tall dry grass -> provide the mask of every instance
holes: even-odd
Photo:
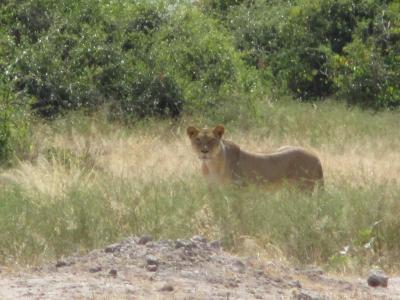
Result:
[[[259,245],[302,263],[320,263],[339,269],[355,269],[376,264],[389,268],[397,268],[396,261],[400,254],[400,247],[393,241],[400,227],[396,212],[399,208],[400,164],[399,156],[400,136],[396,129],[397,123],[391,112],[374,116],[362,111],[348,111],[344,108],[327,104],[317,108],[305,105],[290,104],[286,106],[272,105],[261,119],[236,122],[228,120],[226,137],[249,151],[268,152],[285,145],[300,145],[315,151],[322,159],[327,190],[322,194],[309,196],[287,192],[268,193],[255,187],[244,188],[228,187],[209,193],[200,175],[200,163],[192,152],[184,130],[193,121],[188,119],[178,122],[150,120],[128,127],[108,123],[101,116],[89,117],[73,115],[49,124],[39,123],[35,125],[30,159],[20,161],[16,167],[1,172],[0,225],[4,229],[0,234],[0,251],[3,263],[31,263],[101,246],[129,234],[149,233],[161,238],[179,237],[200,233],[208,237],[221,239],[228,248],[238,250],[244,237],[252,237]],[[208,119],[196,118],[198,124],[211,123]],[[345,113],[353,114],[350,119]]]
[[[49,138],[49,129],[45,130],[46,134],[38,133],[34,138],[41,141],[40,150],[36,158],[28,161],[21,161],[16,168],[2,172],[1,177],[5,180],[23,186],[27,191],[43,193],[52,196],[62,194],[70,187],[78,183],[89,185],[103,174],[134,181],[149,182],[160,180],[183,180],[199,174],[200,163],[191,151],[190,145],[185,135],[183,125],[175,128],[175,133],[162,136],[155,130],[151,133],[143,133],[139,130],[127,135],[123,129],[117,129],[111,134],[104,135],[96,130],[94,123],[89,135],[76,132],[68,135],[61,133],[55,133]],[[226,138],[233,141],[245,149],[257,152],[272,152],[283,145],[300,145],[313,151],[319,155],[323,163],[325,177],[328,183],[345,179],[355,185],[367,185],[371,182],[400,184],[400,172],[399,147],[388,147],[393,141],[379,138],[369,141],[362,141],[356,140],[352,143],[347,143],[343,145],[322,144],[316,147],[306,142],[300,142],[301,137],[289,137],[284,140],[275,141],[273,137],[261,137],[251,132],[244,134],[237,128],[233,128],[233,132],[228,131]]]

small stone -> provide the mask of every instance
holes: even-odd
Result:
[[[150,236],[148,235],[144,235],[140,237],[138,241],[139,246],[140,245],[144,245],[153,240],[154,239]]]
[[[230,282],[229,285],[229,287],[233,288],[237,288],[239,286],[237,282]]]
[[[326,299],[318,295],[312,294],[314,293],[307,291],[303,290],[298,293],[295,293],[294,295],[294,299],[299,300],[321,300]]]
[[[102,269],[102,267],[100,266],[95,266],[97,267],[93,267],[89,268],[89,272],[92,273],[100,272]]]
[[[159,291],[171,292],[174,291],[174,287],[170,284],[165,284]]]
[[[158,266],[156,265],[148,265],[147,268],[148,271],[151,272],[156,272],[158,268]]]
[[[246,268],[245,264],[242,261],[238,260],[237,260],[233,263],[233,267],[235,271],[240,273],[244,273]]]
[[[121,248],[121,244],[115,243],[116,244],[112,244],[106,247],[104,251],[107,253],[113,253],[120,250]]]
[[[147,265],[158,265],[159,263],[158,258],[153,255],[147,255],[146,258]]]
[[[273,278],[272,280],[277,283],[281,283],[284,281],[280,278]]]
[[[151,248],[156,248],[158,246],[157,243],[150,241],[146,243],[146,247]]]
[[[175,243],[175,247],[176,249],[186,247],[188,243],[187,242],[187,241],[179,239],[177,239]]]
[[[65,261],[61,260],[59,260],[55,265],[57,268],[67,266],[67,263]]]
[[[296,288],[302,288],[302,286],[300,282],[301,281],[296,280],[291,282],[290,282],[289,286]]]
[[[215,240],[211,242],[210,243],[210,247],[215,250],[220,250],[221,248],[221,244],[219,240]]]
[[[372,287],[377,287],[379,286],[383,287],[387,287],[388,285],[388,278],[386,275],[382,274],[374,273],[369,276],[367,280],[368,285]]]
[[[192,237],[191,240],[192,242],[199,243],[206,243],[207,241],[203,236],[199,235],[196,235]]]
[[[308,268],[303,271],[307,276],[311,278],[318,277],[322,275],[323,275],[323,270],[317,267],[314,267],[312,266]]]
[[[174,244],[172,240],[168,239],[163,239],[165,240],[159,240],[158,242],[159,244],[164,246],[169,247]]]
[[[265,274],[263,270],[256,270],[256,275],[259,276],[264,276]]]
[[[117,270],[116,269],[112,269],[109,271],[109,275],[114,276],[114,277],[117,276]]]

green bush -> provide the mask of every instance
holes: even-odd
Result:
[[[110,3],[95,1],[77,1],[73,6],[70,2],[52,11],[52,23],[48,30],[22,51],[12,69],[15,80],[15,90],[34,97],[33,109],[43,117],[54,117],[65,111],[82,108],[93,110],[105,104],[109,105],[114,118],[126,119],[151,116],[179,116],[183,110],[190,111],[194,109],[214,107],[223,99],[228,99],[232,95],[246,93],[254,94],[263,90],[257,74],[241,61],[228,32],[210,17],[202,13],[199,9],[183,4],[178,5],[172,10],[170,4],[162,2]]]
[[[0,13],[2,17],[0,21],[0,25],[8,29],[16,44],[16,45],[20,45],[26,42],[31,43],[37,42],[41,35],[49,29],[52,23],[52,10],[55,6],[53,1],[44,0],[32,1],[24,1],[20,0],[14,1],[7,0],[3,1],[0,9]]]
[[[399,4],[394,1],[369,1],[365,0],[317,1],[298,0],[285,2],[275,1],[250,1],[231,9],[225,23],[235,36],[236,46],[244,54],[244,58],[247,63],[258,68],[265,77],[284,92],[289,91],[296,97],[304,100],[333,95],[335,94],[349,103],[376,108],[380,107],[397,106],[398,98],[398,81],[399,68],[398,60]]]
[[[25,105],[20,103],[12,94],[3,80],[0,80],[0,164],[4,164],[10,162],[10,158],[16,153],[29,151],[28,139],[29,121],[26,111]]]
[[[256,97],[258,93],[262,93],[263,89],[258,75],[253,69],[246,66],[241,60],[227,31],[212,19],[203,15],[199,10],[184,8],[177,10],[166,27],[159,33],[159,42],[150,55],[154,55],[160,73],[172,76],[176,79],[177,84],[181,87],[188,111],[216,108],[228,101],[235,101],[235,95],[239,94],[245,96]],[[245,101],[241,102],[246,105]]]
[[[279,95],[289,93],[302,100],[312,100],[336,95],[349,103],[376,108],[398,106],[399,42],[399,5],[396,1],[372,0],[321,0],[267,1],[255,0],[201,1],[197,2],[168,0],[120,2],[71,0],[56,4],[47,0],[32,1],[31,0],[5,1],[0,8],[0,55],[0,70],[12,87],[13,92],[33,100],[32,109],[42,117],[52,118],[69,110],[84,109],[91,112],[105,105],[111,107],[112,117],[128,120],[150,116],[179,116],[182,112],[205,111],[213,113],[228,105],[254,110],[254,103],[263,98],[264,90],[271,89]]]
[[[204,12],[211,15],[215,15],[215,16],[224,18],[229,11],[232,7],[248,2],[244,0],[201,0],[203,1],[199,1],[199,5]]]
[[[364,107],[381,108],[391,108],[400,106],[400,37],[400,3],[392,3],[389,7],[380,14],[376,16],[372,23],[360,23],[354,41],[345,46],[343,55],[338,55],[332,60],[336,70],[335,80],[338,90],[338,96],[345,99],[350,104],[358,104]]]
[[[96,107],[101,103],[103,95],[97,87],[105,82],[97,79],[105,72],[109,72],[110,65],[117,62],[118,54],[111,43],[107,43],[107,36],[101,25],[102,18],[101,12],[93,1],[88,4],[82,3],[72,6],[65,5],[59,12],[55,11],[52,25],[45,35],[36,42],[29,45],[20,56],[15,66],[15,89],[37,99],[32,105],[34,110],[44,117],[52,117],[67,109],[76,109],[82,107]],[[65,19],[64,10],[68,10],[68,19]],[[113,88],[106,86],[111,90]]]
[[[332,73],[329,62],[332,53],[341,53],[344,45],[351,41],[353,31],[358,20],[370,15],[370,8],[364,2],[347,0],[339,1],[312,1],[301,0],[287,2],[269,1],[271,2],[255,1],[250,5],[243,5],[231,11],[227,24],[234,33],[238,49],[244,52],[246,61],[261,70],[267,78],[285,90],[289,89],[297,98],[306,99],[330,95],[334,92]]]

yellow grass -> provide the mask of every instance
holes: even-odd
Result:
[[[19,184],[31,192],[37,192],[53,196],[61,195],[72,186],[77,184],[86,185],[93,184],[100,173],[106,173],[118,178],[148,182],[171,179],[184,179],[193,176],[200,176],[200,163],[191,150],[189,142],[185,134],[185,125],[181,125],[174,128],[169,132],[162,131],[161,136],[156,129],[146,132],[139,129],[133,130],[128,133],[122,128],[115,127],[111,133],[101,133],[94,122],[88,134],[72,130],[71,134],[55,133],[48,125],[41,125],[34,138],[38,142],[37,157],[30,161],[21,161],[16,168],[3,172],[1,176],[3,180]],[[226,138],[235,142],[245,149],[256,152],[271,152],[284,145],[300,145],[316,152],[320,157],[323,163],[325,179],[328,185],[336,181],[346,181],[355,185],[364,185],[372,182],[381,183],[400,183],[400,164],[399,153],[397,149],[389,147],[391,141],[384,138],[371,140],[355,140],[351,143],[341,144],[339,136],[329,142],[315,147],[302,141],[301,137],[288,137],[283,140],[258,136],[257,133],[248,132],[244,134],[238,128],[227,128]],[[53,152],[46,156],[46,149],[54,149],[72,155],[68,166],[61,162],[59,157],[55,157]]]
[[[379,264],[393,264],[400,250],[391,242],[398,231],[397,202],[400,168],[398,132],[393,135],[395,124],[388,116],[387,130],[370,128],[360,135],[358,122],[348,123],[346,129],[340,128],[328,131],[325,123],[319,125],[320,134],[314,143],[311,137],[316,126],[302,124],[288,126],[285,134],[276,134],[274,130],[265,133],[270,124],[247,124],[244,129],[238,124],[227,125],[225,138],[235,142],[246,150],[257,152],[271,152],[285,145],[299,145],[318,153],[323,165],[326,191],[320,198],[281,194],[273,195],[256,189],[245,190],[227,189],[208,194],[201,173],[200,162],[192,151],[185,130],[193,121],[184,120],[176,123],[164,120],[148,121],[129,128],[88,117],[82,119],[84,124],[58,123],[37,123],[33,129],[31,158],[21,161],[12,168],[0,172],[0,187],[14,184],[24,194],[12,193],[0,200],[8,202],[1,213],[3,227],[8,225],[16,211],[21,219],[6,232],[3,247],[11,259],[25,260],[68,254],[80,247],[85,250],[128,234],[152,233],[156,236],[179,237],[186,234],[202,234],[209,238],[222,239],[225,244],[238,251],[256,251],[262,257],[285,259],[286,254],[305,260],[333,264],[343,269],[362,264],[373,264],[382,250],[385,254]],[[346,260],[338,254],[346,245],[353,245],[352,260]],[[380,240],[377,252],[363,248],[371,239]],[[335,114],[336,122],[340,123],[340,114]],[[363,112],[357,118],[364,119]],[[283,127],[288,123],[277,124]]]

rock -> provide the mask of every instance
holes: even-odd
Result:
[[[261,276],[265,276],[265,272],[262,270],[256,270],[255,272],[258,277]]]
[[[236,272],[243,273],[245,272],[246,268],[245,264],[241,261],[240,260],[236,260],[233,264],[233,267]]]
[[[309,291],[303,290],[297,293],[296,291],[294,294],[294,299],[299,300],[322,300],[326,299]]]
[[[117,276],[117,270],[116,269],[112,269],[109,271],[109,275],[114,276],[114,277]]]
[[[150,236],[148,235],[144,235],[140,237],[138,241],[139,246],[140,245],[144,245],[153,240],[154,239]]]
[[[93,267],[89,268],[89,272],[92,273],[100,272],[102,269],[102,267],[100,266],[95,266],[97,267]]]
[[[220,250],[221,248],[221,244],[219,240],[215,240],[211,242],[210,243],[210,247],[215,250]]]
[[[311,266],[301,271],[300,272],[304,274],[310,278],[317,278],[323,275],[323,270],[319,268],[314,266]]]
[[[203,236],[199,235],[196,235],[192,237],[191,240],[192,242],[199,243],[206,243],[207,241]]]
[[[388,278],[385,274],[379,273],[374,273],[370,275],[367,280],[368,285],[372,287],[379,287],[377,286],[383,287],[387,287],[388,285]]]
[[[151,272],[156,272],[158,268],[158,266],[156,265],[148,265],[147,268],[148,271]]]
[[[121,244],[117,243],[113,244],[112,244],[106,247],[104,250],[106,253],[113,253],[120,250],[121,248]]]
[[[175,247],[176,249],[186,247],[188,246],[188,242],[184,240],[178,239],[177,239],[175,243]]]
[[[295,281],[291,281],[289,284],[290,287],[297,288],[302,288],[302,286],[300,282],[301,281],[296,280]]]
[[[159,291],[171,292],[174,291],[174,287],[170,284],[166,284],[161,288],[160,287]]]
[[[146,243],[146,247],[151,248],[155,248],[159,245],[157,243],[150,241]]]
[[[128,287],[125,289],[125,293],[128,294],[135,294],[135,290],[132,288]]]
[[[157,267],[159,263],[158,258],[153,255],[147,255],[146,258],[147,265],[157,265]]]
[[[164,238],[164,240],[160,240],[158,243],[158,244],[169,248],[170,246],[171,248],[174,244],[174,241],[170,239],[165,240]]]
[[[228,283],[228,287],[232,288],[236,288],[240,286],[239,285],[237,282],[232,281]]]
[[[67,266],[67,262],[63,261],[64,260],[60,260],[56,262],[55,267],[58,267],[56,268]]]

